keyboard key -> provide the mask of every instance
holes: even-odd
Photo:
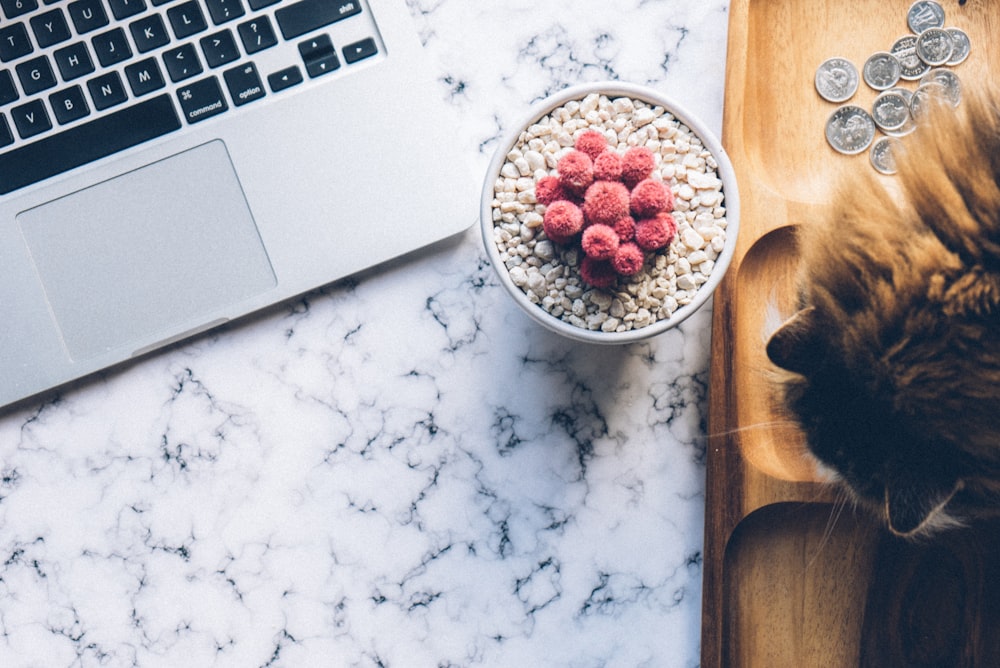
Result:
[[[373,38],[367,38],[343,47],[343,53],[345,61],[349,64],[355,63],[366,58],[368,58],[378,53],[378,48]]]
[[[146,5],[145,0],[109,0],[109,5],[113,14],[116,19],[121,20],[134,16],[142,12],[146,9]]]
[[[299,0],[298,2],[276,9],[275,16],[280,30],[285,39],[292,39],[354,15],[361,12],[361,7],[355,0]]]
[[[227,87],[235,105],[239,106],[266,96],[263,85],[255,65],[251,63],[246,63],[226,71],[223,74]]]
[[[88,80],[87,85],[97,110],[103,110],[127,101],[127,94],[119,74],[115,70]]]
[[[5,194],[179,129],[181,125],[170,97],[164,94],[135,105],[128,106],[116,112],[73,127],[0,155],[0,194]]]
[[[165,86],[164,78],[156,60],[152,58],[148,58],[125,67],[126,77],[134,95],[138,97],[148,94]]]
[[[167,10],[167,16],[177,39],[183,39],[207,29],[207,23],[197,0],[190,0]]]
[[[32,100],[22,105],[12,108],[10,113],[18,132],[22,139],[27,139],[51,129],[52,123],[41,100]]]
[[[107,32],[99,34],[92,39],[92,46],[101,65],[107,67],[126,60],[133,55],[123,28],[116,28]]]
[[[57,121],[61,126],[89,115],[90,111],[82,89],[78,84],[69,88],[58,91],[49,96],[49,101]]]
[[[171,81],[176,83],[201,73],[203,69],[196,50],[193,44],[188,43],[162,53],[164,63]]]
[[[0,113],[0,148],[11,144],[14,142],[14,137],[12,132],[4,115]]]
[[[0,4],[7,19],[13,19],[24,14],[34,11],[38,8],[37,0],[0,0]]]
[[[299,44],[298,49],[305,65],[308,75],[313,78],[327,74],[339,68],[340,64],[337,58],[336,52],[329,36],[323,34]]]
[[[267,77],[269,86],[273,92],[277,92],[301,83],[304,79],[300,70],[296,65],[283,69],[271,74]]]
[[[17,99],[19,94],[15,85],[12,74],[9,70],[2,70],[0,73],[0,105],[5,105]]]
[[[240,24],[236,27],[247,54],[252,54],[271,47],[277,44],[277,38],[272,25],[267,16],[261,16]]]
[[[70,39],[71,35],[64,13],[61,9],[54,9],[30,18],[31,27],[40,48],[45,48]]]
[[[193,83],[185,87],[178,89],[177,94],[181,105],[183,117],[190,123],[200,122],[227,110],[228,106],[217,78],[212,76]]]
[[[77,0],[68,4],[68,8],[72,21],[78,33],[83,34],[100,28],[108,25],[109,20],[100,0]]]
[[[159,14],[151,14],[131,23],[129,27],[137,49],[141,54],[158,48],[167,44],[170,38],[163,20]]]
[[[236,61],[240,56],[238,48],[232,33],[229,29],[202,38],[199,42],[209,68],[215,68]]]
[[[77,42],[55,51],[53,55],[63,80],[68,81],[90,74],[95,68],[85,43]]]
[[[23,23],[17,23],[9,26],[0,27],[0,61],[7,62],[20,58],[32,52],[33,48],[26,28]]]
[[[241,17],[245,14],[245,10],[240,0],[206,0],[209,13],[214,23],[218,25],[237,18]]]
[[[248,4],[252,10],[256,11],[280,2],[282,0],[248,0]]]
[[[24,91],[26,95],[32,95],[56,85],[56,79],[49,60],[46,56],[39,56],[18,64],[15,68]]]

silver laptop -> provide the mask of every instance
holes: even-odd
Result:
[[[7,405],[299,294],[459,232],[475,221],[477,183],[454,136],[449,107],[440,97],[409,14],[400,0],[0,0],[0,303],[4,313],[0,336],[0,405]]]

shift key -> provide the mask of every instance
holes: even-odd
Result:
[[[227,110],[228,106],[218,80],[214,75],[178,89],[177,94],[182,110],[184,118],[191,124],[204,120]]]
[[[276,10],[275,16],[284,39],[292,39],[362,12],[358,0],[300,0]]]

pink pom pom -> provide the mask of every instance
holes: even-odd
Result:
[[[565,189],[575,193],[583,193],[593,181],[593,163],[589,156],[581,151],[574,150],[566,154],[557,164],[557,168],[560,183]]]
[[[538,202],[547,206],[556,201],[562,199],[566,199],[567,196],[560,183],[558,178],[554,176],[545,176],[538,180],[535,185],[535,197]]]
[[[655,160],[652,151],[645,147],[632,147],[627,150],[622,158],[622,179],[629,188],[633,187],[641,181],[649,177],[655,166]]]
[[[652,179],[643,179],[631,191],[630,207],[632,212],[637,218],[649,218],[662,211],[670,211],[673,207],[673,201],[672,192],[662,182]]]
[[[596,157],[593,161],[594,165],[593,167],[595,180],[613,181],[617,181],[621,180],[622,174],[622,157],[613,151],[607,150]]]
[[[610,225],[622,217],[628,215],[629,210],[630,196],[627,188],[622,183],[607,181],[597,181],[588,188],[584,197],[583,212],[587,224],[597,224]]]
[[[634,240],[636,225],[635,220],[630,216],[625,216],[614,222],[612,227],[618,236],[621,242],[626,242]]]
[[[594,287],[601,288],[607,288],[614,284],[617,280],[618,275],[610,261],[606,260],[599,260],[588,256],[584,256],[581,261],[579,269],[581,278],[588,284]]]
[[[588,155],[592,160],[596,160],[599,155],[604,152],[607,147],[607,140],[600,132],[593,130],[587,130],[580,135],[577,139],[574,146],[576,149]]]
[[[638,273],[642,269],[644,260],[643,251],[634,243],[628,242],[620,245],[615,255],[612,259],[612,265],[616,272],[625,276],[632,276]]]
[[[581,241],[582,247],[586,255],[595,259],[608,260],[613,258],[619,247],[619,237],[611,227],[603,224],[594,224],[584,230]]]
[[[544,215],[543,222],[543,228],[547,236],[555,243],[566,243],[582,229],[583,223],[583,214],[579,207],[572,203],[565,200],[558,200],[549,205]]]
[[[644,250],[653,251],[663,248],[671,242],[676,232],[676,223],[670,213],[662,212],[651,218],[638,221],[636,225],[635,240],[638,246]]]

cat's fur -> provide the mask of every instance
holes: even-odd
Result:
[[[828,219],[802,223],[797,235],[801,256],[799,286],[801,309],[767,341],[769,359],[789,373],[782,383],[782,399],[804,430],[810,451],[840,478],[856,500],[879,514],[893,532],[905,536],[922,536],[980,515],[1000,512],[1000,170],[1000,97],[996,93],[966,94],[959,109],[938,107],[905,142],[896,177],[858,174],[837,189]]]

